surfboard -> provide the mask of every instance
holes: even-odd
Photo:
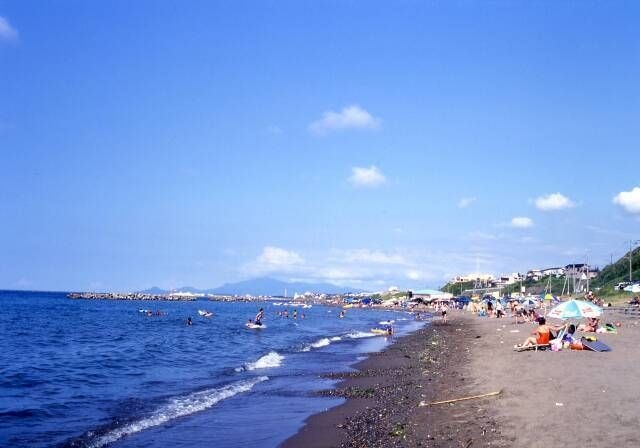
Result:
[[[252,324],[247,323],[245,326],[250,329],[265,329],[266,327],[266,325],[257,325],[252,323]]]

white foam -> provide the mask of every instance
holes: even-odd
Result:
[[[319,348],[330,345],[330,340],[327,338],[323,338],[311,344],[311,347],[315,348]]]
[[[273,351],[259,358],[256,362],[245,364],[245,370],[251,370],[267,368],[271,368],[280,366],[284,358],[285,357],[274,351]]]
[[[308,352],[313,348],[319,348],[327,346],[331,344],[331,341],[338,341],[342,339],[339,337],[333,337],[331,338],[323,338],[310,344],[303,347],[301,351],[304,352]]]
[[[379,324],[384,325],[390,325],[394,323],[396,321],[394,320],[389,320],[385,321],[380,321]]]
[[[251,390],[256,384],[269,379],[265,375],[251,380],[240,381],[220,388],[209,389],[193,393],[189,395],[172,399],[169,403],[161,407],[148,417],[140,419],[116,428],[103,435],[88,445],[90,448],[98,448],[114,442],[128,435],[136,433],[152,427],[161,425],[174,419],[202,411],[211,407],[223,400],[244,392]]]
[[[358,331],[347,334],[346,337],[353,339],[367,338],[370,337],[376,336],[376,334],[368,332],[363,332]]]

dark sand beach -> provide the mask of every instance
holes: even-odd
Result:
[[[342,405],[311,417],[299,433],[284,443],[283,447],[464,447],[494,446],[499,447],[598,446],[604,444],[620,447],[640,447],[640,388],[635,386],[640,368],[637,345],[640,329],[638,319],[611,314],[604,317],[605,321],[620,321],[622,325],[618,334],[598,334],[597,338],[613,348],[613,352],[563,351],[515,352],[512,345],[522,342],[536,327],[532,324],[515,324],[513,320],[481,318],[462,312],[453,312],[448,324],[442,324],[436,320],[431,326],[398,340],[390,348],[359,363],[355,372],[334,375],[344,380],[336,389],[325,394],[347,397],[347,401]],[[448,404],[425,406],[419,404],[489,393],[501,391],[499,395]]]

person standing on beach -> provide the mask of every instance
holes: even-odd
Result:
[[[447,313],[448,307],[447,305],[443,303],[441,307],[442,322],[445,323],[447,322]]]

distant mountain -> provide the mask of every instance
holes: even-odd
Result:
[[[292,296],[296,292],[301,294],[308,291],[318,293],[337,294],[351,292],[362,292],[362,290],[346,287],[342,287],[327,283],[284,282],[276,279],[263,277],[232,283],[225,284],[212,290],[206,291],[213,294],[222,294],[243,295],[247,294],[258,295],[282,296],[286,288],[288,296]]]
[[[276,279],[263,277],[234,283],[228,283],[216,288],[210,289],[200,289],[189,286],[185,286],[171,290],[165,290],[156,286],[150,288],[139,292],[149,294],[167,294],[178,291],[181,292],[212,294],[244,295],[248,294],[255,295],[282,296],[286,288],[288,296],[292,296],[296,292],[301,294],[308,291],[318,293],[337,294],[351,292],[357,293],[363,291],[355,288],[342,287],[327,283],[284,282]]]
[[[156,286],[154,286],[150,288],[142,291],[138,291],[139,293],[150,294],[166,294],[170,292],[166,290],[164,290]]]

